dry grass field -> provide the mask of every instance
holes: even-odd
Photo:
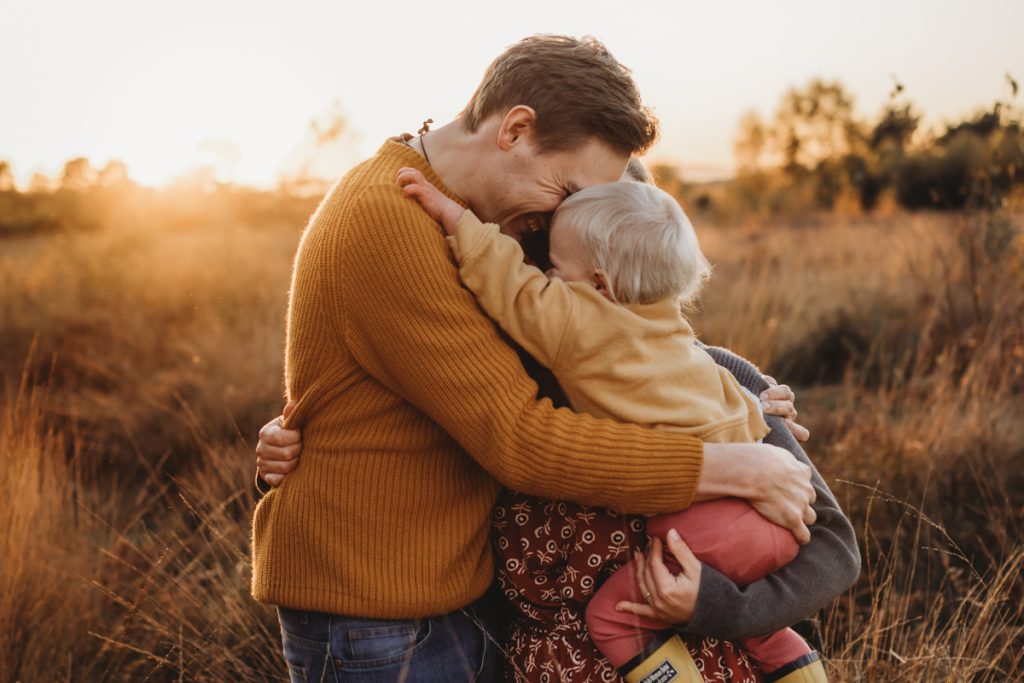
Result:
[[[90,231],[0,238],[0,480],[0,681],[286,681],[274,614],[248,597],[248,546],[255,431],[281,408],[284,317],[290,264],[307,207],[285,216],[276,227],[201,216],[174,226],[110,225]],[[1020,216],[897,213],[867,218],[816,217],[787,223],[697,228],[716,270],[694,324],[705,341],[731,348],[797,388],[802,420],[813,432],[808,449],[858,529],[864,560],[862,579],[815,621],[835,681],[1009,681],[1024,678],[1024,242]]]

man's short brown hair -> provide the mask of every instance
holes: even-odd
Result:
[[[461,115],[465,126],[472,132],[487,118],[518,105],[527,105],[537,113],[536,132],[539,145],[543,151],[564,150],[596,137],[622,153],[631,155],[645,152],[658,137],[658,121],[644,104],[629,69],[618,62],[600,41],[588,36],[581,39],[554,35],[533,35],[511,46],[489,66],[479,86]]]

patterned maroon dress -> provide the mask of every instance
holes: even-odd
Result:
[[[604,659],[587,634],[584,618],[586,603],[603,581],[630,559],[633,549],[646,547],[644,518],[617,514],[607,510],[558,501],[548,501],[505,490],[494,511],[494,532],[500,585],[515,611],[509,642],[507,676],[510,681],[537,683],[590,683],[622,681],[614,667]],[[689,638],[687,644],[706,681],[729,683],[761,683],[762,677],[736,645],[707,638]]]

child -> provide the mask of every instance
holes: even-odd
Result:
[[[401,168],[396,182],[445,228],[465,285],[475,294],[481,306],[517,343],[554,373],[575,409],[595,415],[695,434],[707,441],[755,442],[769,432],[757,399],[695,344],[694,333],[681,313],[681,305],[694,300],[710,270],[689,222],[676,201],[650,183],[619,182],[583,189],[564,201],[551,219],[549,255],[552,267],[546,274],[524,263],[519,244],[442,194],[415,169]],[[648,534],[662,537],[675,528],[697,556],[743,586],[791,562],[799,547],[790,533],[762,518],[747,502],[737,499],[721,499],[692,505],[687,511],[649,518]],[[677,680],[702,681],[691,655],[671,625],[615,611],[618,601],[638,599],[632,562],[610,577],[587,606],[587,624],[594,642],[630,683]],[[772,681],[827,681],[819,658],[793,630],[785,629],[769,636],[744,640],[742,645]]]

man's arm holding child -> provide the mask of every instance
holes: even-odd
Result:
[[[316,220],[331,222],[338,229],[316,231],[318,242],[305,247],[323,249],[322,261],[333,266],[323,277],[324,305],[356,364],[398,397],[420,410],[498,481],[524,493],[646,514],[687,508],[695,495],[736,495],[747,499],[765,516],[792,530],[801,543],[809,539],[808,525],[814,523],[809,469],[776,447],[759,444],[705,444],[686,435],[650,429],[555,409],[549,401],[537,400],[537,385],[529,379],[514,351],[506,345],[461,283],[436,225],[413,200],[401,200],[399,188],[390,182],[367,186],[340,215],[318,213]],[[293,416],[288,426],[304,424]],[[723,486],[724,472],[734,473]]]

